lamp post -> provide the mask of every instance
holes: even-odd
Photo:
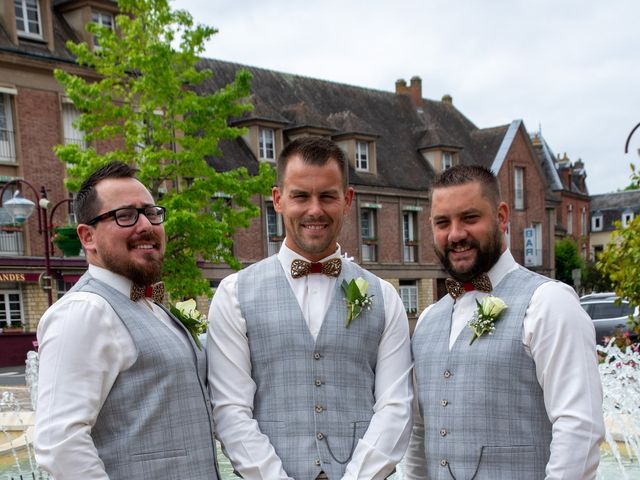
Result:
[[[39,283],[47,293],[48,305],[52,306],[52,280],[50,260],[50,251],[49,228],[47,221],[47,209],[51,203],[48,199],[44,186],[41,187],[40,194],[31,183],[23,179],[15,179],[8,182],[4,185],[0,191],[0,207],[4,207],[17,224],[23,224],[33,213],[36,208],[38,221],[38,233],[43,236],[44,244],[45,272],[41,275]],[[31,189],[37,201],[38,209],[35,203],[20,196],[20,192],[18,189],[11,200],[2,201],[5,192],[9,187],[15,185],[19,188],[22,183]]]

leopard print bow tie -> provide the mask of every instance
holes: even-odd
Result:
[[[492,290],[492,285],[488,275],[484,272],[469,282],[461,282],[451,278],[447,278],[445,282],[446,289],[453,299],[456,299],[466,292],[468,291],[477,290],[483,292],[490,293]]]
[[[154,284],[149,286],[140,285],[136,284],[132,284],[130,295],[130,299],[134,302],[146,297],[151,298],[154,302],[158,303],[162,303],[164,299],[165,291],[165,287],[163,282],[158,282]]]
[[[292,261],[291,268],[291,274],[293,278],[297,278],[305,276],[311,273],[321,273],[329,276],[336,277],[340,274],[342,265],[341,259],[335,258],[322,263],[318,262],[314,262],[312,263],[297,259]]]

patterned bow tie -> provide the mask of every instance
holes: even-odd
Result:
[[[488,275],[484,273],[476,277],[471,282],[460,282],[452,278],[447,278],[445,282],[446,289],[453,299],[456,299],[467,291],[477,290],[483,292],[490,293],[492,290],[492,285]]]
[[[308,275],[310,273],[321,273],[329,276],[336,277],[340,274],[342,265],[341,259],[336,258],[327,261],[323,263],[317,262],[312,263],[297,259],[292,261],[291,268],[291,274],[293,278],[297,278]]]
[[[130,295],[130,299],[135,302],[146,297],[151,298],[154,302],[158,303],[162,303],[164,299],[165,287],[163,282],[158,282],[154,284],[149,286],[132,284]]]

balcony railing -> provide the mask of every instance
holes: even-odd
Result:
[[[18,231],[8,232],[4,231],[0,231],[0,256],[15,255],[24,255],[24,247],[23,236],[22,232]]]
[[[14,137],[14,133],[12,130],[4,129],[0,129],[0,161],[7,162],[16,162],[15,143]]]
[[[412,242],[408,242],[404,244],[403,251],[403,256],[404,262],[416,262],[417,254],[417,245]]]

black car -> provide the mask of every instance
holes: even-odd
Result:
[[[604,337],[611,337],[616,329],[622,332],[629,332],[628,324],[630,315],[633,314],[636,319],[640,318],[639,309],[630,304],[626,299],[620,299],[613,293],[596,293],[583,296],[580,300],[580,304],[589,315],[593,321],[596,332],[596,339],[598,343],[604,344]]]

